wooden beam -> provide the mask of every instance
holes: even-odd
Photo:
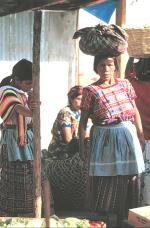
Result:
[[[41,28],[42,15],[41,11],[35,11],[34,14],[33,36],[33,86],[33,92],[34,100],[36,100],[39,105],[35,111],[34,109],[33,116],[33,136],[34,156],[34,167],[35,187],[35,217],[37,218],[41,218],[41,207],[42,203],[41,196],[41,146],[40,127],[40,48]]]
[[[126,0],[118,0],[116,3],[116,24],[120,26],[121,27],[125,27],[126,23]],[[124,78],[124,74],[126,63],[126,54],[122,54],[118,57],[119,63],[119,74],[120,78]]]
[[[120,0],[116,2],[116,24],[122,27],[124,27],[126,23],[126,0]]]

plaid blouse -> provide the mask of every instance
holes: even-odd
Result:
[[[134,120],[134,112],[135,114],[133,101],[136,97],[136,95],[134,90],[130,82],[126,79],[121,79],[117,78],[114,80],[116,80],[115,84],[105,87],[104,86],[99,84],[99,81],[85,87],[84,86],[83,92],[81,109],[89,113],[91,120],[92,118],[93,124],[99,125],[108,124],[119,122],[127,120]]]

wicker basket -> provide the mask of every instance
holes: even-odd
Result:
[[[150,57],[150,27],[145,27],[147,28],[129,28],[125,29],[128,35],[129,35],[128,42],[128,53],[130,57],[141,58],[143,57],[144,58]]]

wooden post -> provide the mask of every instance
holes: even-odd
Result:
[[[43,194],[44,208],[44,212],[46,220],[45,219],[46,223],[46,227],[50,227],[50,222],[49,218],[50,220],[51,210],[51,190],[49,180],[44,180],[42,184]]]
[[[126,23],[126,0],[119,0],[118,2],[117,0],[116,7],[116,24],[120,26],[120,27],[124,27]],[[121,54],[118,59],[119,59],[120,73],[119,71],[120,78],[124,78],[124,74],[126,62],[126,54]]]
[[[37,108],[33,113],[33,136],[34,156],[34,167],[35,187],[35,217],[37,218],[41,218],[41,207],[42,203],[41,196],[41,145],[40,128],[40,44],[41,30],[42,12],[40,11],[35,11],[34,14],[33,36],[33,67],[32,71],[33,75],[33,92],[34,100],[36,100],[39,104]]]

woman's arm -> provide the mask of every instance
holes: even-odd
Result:
[[[21,104],[17,104],[14,109],[16,112],[24,116],[28,117],[32,117],[33,113],[33,109],[34,110],[41,105],[41,102],[36,101],[32,100],[31,102],[30,100],[30,106],[29,107],[31,108],[28,108],[24,106]]]
[[[64,139],[66,143],[69,143],[70,142],[72,138],[72,134],[71,129],[70,127],[64,127],[63,129]]]
[[[29,109],[25,107],[21,104],[19,104],[15,106],[14,110],[18,113],[24,116],[31,117],[32,117],[32,111]]]
[[[90,138],[90,136],[91,128],[93,124],[91,119],[89,117],[88,119],[86,129],[85,139],[86,138]]]
[[[82,110],[81,112],[81,116],[79,126],[79,135],[80,143],[79,147],[80,155],[81,159],[84,160],[86,159],[85,147],[84,142],[86,134],[87,127],[88,117],[89,119],[89,114],[85,111]]]
[[[135,124],[137,131],[138,136],[142,149],[143,151],[145,146],[144,136],[142,124],[140,115],[135,103],[135,101],[133,102],[135,109]]]

